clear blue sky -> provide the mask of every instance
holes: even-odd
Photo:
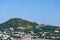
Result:
[[[60,0],[0,0],[0,23],[2,23],[12,18],[22,18],[28,20],[30,20],[34,22],[46,24],[53,25],[60,25]]]

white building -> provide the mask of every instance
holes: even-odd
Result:
[[[8,35],[3,34],[1,39],[4,40],[8,39],[10,36]]]
[[[55,30],[55,32],[59,33],[59,30]]]

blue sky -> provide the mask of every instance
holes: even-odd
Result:
[[[27,20],[31,20],[31,21],[44,24],[55,25],[60,25],[60,0],[0,0],[0,23],[2,23],[12,18],[22,18]]]

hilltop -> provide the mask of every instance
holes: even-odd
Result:
[[[1,24],[0,23],[0,28],[1,30],[12,27],[16,29],[16,28],[21,27],[28,29],[26,28],[28,28],[37,26],[38,24],[34,22],[31,22],[21,18],[15,18],[11,19]]]
[[[17,30],[30,31],[37,31],[41,29],[43,30],[41,31],[53,31],[57,28],[59,28],[57,26],[53,26],[49,25],[39,24],[35,22],[28,21],[24,19],[20,18],[13,18],[11,19],[10,19],[7,21],[1,24],[0,25],[0,30],[5,30],[3,29],[11,28],[11,27],[15,29],[13,30]]]

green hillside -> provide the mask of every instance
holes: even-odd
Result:
[[[11,19],[1,24],[0,25],[0,30],[2,30],[13,27],[15,30],[21,30],[21,29],[25,31],[31,31],[31,30],[35,32],[37,32],[42,31],[40,30],[41,28],[43,32],[44,31],[53,31],[57,28],[59,28],[57,26],[45,25],[40,24],[33,22],[28,21],[24,19],[18,18],[15,18]],[[41,25],[43,26],[39,28],[35,28],[39,25],[41,26]]]
[[[21,27],[23,27],[27,29],[27,28],[34,27],[38,25],[37,23],[28,21],[20,18],[14,18],[12,19],[11,19],[7,21],[4,23],[0,24],[0,28],[1,30],[12,27],[16,29],[16,28]]]

